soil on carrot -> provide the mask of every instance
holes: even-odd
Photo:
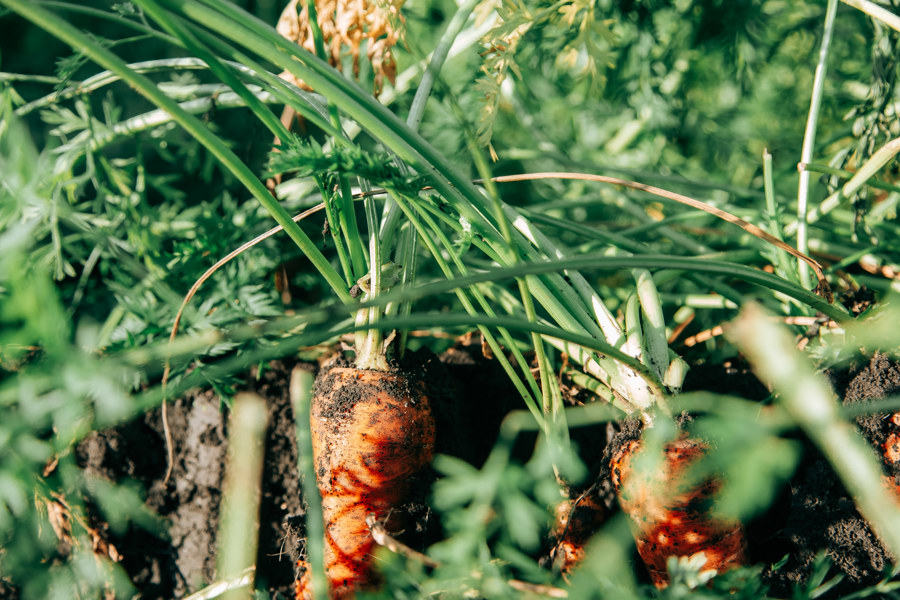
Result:
[[[432,394],[435,368],[439,363],[433,356],[422,362],[418,353],[401,368],[386,372],[368,371],[336,364],[326,365],[317,375],[310,407],[313,457],[325,524],[325,573],[334,598],[352,597],[355,590],[376,589],[381,583],[372,554],[377,541],[369,531],[368,519],[375,517],[388,532],[409,532],[411,522],[416,524],[415,533],[427,531],[430,520],[424,496],[429,487],[425,483],[433,479],[430,468],[437,440],[432,404],[444,402]],[[310,573],[303,573],[296,587],[297,599],[312,597]],[[301,558],[297,563],[303,570],[307,565]]]
[[[820,598],[838,598],[882,580],[894,561],[877,539],[824,458],[808,443],[804,458],[797,471],[770,508],[747,524],[749,564],[770,565],[763,573],[764,580],[770,586],[769,597],[790,598],[794,587],[808,582],[815,569],[817,556],[825,555],[831,564],[827,577],[840,577],[841,581]],[[837,396],[847,405],[871,402],[900,392],[900,364],[881,353],[853,366],[831,370],[827,374]],[[760,402],[769,396],[768,389],[737,359],[721,365],[694,365],[685,383],[685,390],[702,390],[731,394]],[[900,414],[870,413],[856,418],[857,427],[883,461],[885,476],[900,491]],[[638,426],[634,423],[624,428],[610,443],[611,450],[627,443],[638,435]]]
[[[166,519],[169,539],[162,539],[136,528],[111,540],[121,555],[123,565],[144,599],[180,597],[215,578],[216,533],[227,442],[226,415],[213,391],[200,391],[169,405],[169,419],[174,440],[175,466],[171,479],[163,486],[166,464],[159,411],[116,429],[93,434],[78,446],[77,457],[87,472],[116,481],[136,481],[147,491],[147,504]],[[772,597],[790,597],[792,586],[808,580],[816,555],[824,551],[833,562],[832,573],[845,573],[844,581],[827,596],[834,598],[877,581],[891,561],[823,460],[810,449],[800,468],[769,513],[748,525],[751,563],[773,563],[787,556],[784,566],[765,573]],[[297,473],[294,419],[287,391],[294,360],[280,360],[248,373],[240,387],[260,394],[268,401],[270,422],[267,439],[257,577],[274,594],[292,598],[296,557],[304,545],[303,523],[304,506]],[[477,339],[455,344],[438,359],[426,352],[413,354],[411,364],[439,390],[430,392],[437,420],[437,451],[457,456],[480,466],[494,444],[501,419],[509,410],[521,408],[520,400],[496,361],[484,357]],[[880,355],[863,364],[829,374],[837,393],[848,403],[865,402],[900,392],[900,365]],[[691,372],[687,387],[730,393],[752,399],[764,399],[769,393],[747,370],[736,364],[727,367],[697,366]],[[860,417],[856,423],[884,460],[887,475],[900,475],[900,416],[877,414]],[[572,430],[583,457],[610,457],[611,437],[621,443],[640,434],[638,425]],[[573,499],[592,493],[591,503],[617,511],[604,458],[595,458],[590,470],[595,476],[570,491]],[[427,480],[416,501],[403,508],[411,512],[411,546],[427,545],[440,535],[438,523],[424,502]],[[523,440],[523,456],[530,451],[528,440]]]

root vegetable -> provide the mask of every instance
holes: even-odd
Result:
[[[395,509],[408,498],[413,480],[429,465],[433,457],[435,440],[435,423],[429,398],[425,396],[421,382],[413,383],[400,373],[337,367],[325,371],[317,378],[311,409],[311,425],[314,461],[325,523],[325,569],[330,588],[330,597],[336,599],[352,598],[356,590],[372,589],[379,585],[371,554],[375,543],[366,521],[367,517],[376,519],[390,532],[404,529],[401,511]],[[308,600],[312,597],[309,576],[306,572],[296,585],[296,600]]]
[[[689,468],[707,452],[707,447],[698,441],[682,437],[665,446],[659,467],[651,473],[637,468],[635,462],[644,450],[643,442],[636,440],[628,442],[615,452],[611,461],[612,479],[622,508],[631,519],[638,552],[646,566],[653,582],[660,589],[669,584],[667,565],[669,557],[690,557],[702,552],[706,559],[703,570],[714,570],[719,573],[746,563],[746,536],[741,523],[714,514],[711,503],[719,484],[714,478],[691,484],[686,481]]]
[[[556,543],[551,553],[554,570],[566,576],[583,561],[585,554],[585,546],[590,538],[608,518],[610,512],[593,488],[576,498],[565,500],[557,506],[553,531]]]

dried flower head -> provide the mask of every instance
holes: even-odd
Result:
[[[341,70],[343,54],[347,49],[352,58],[353,77],[359,77],[361,46],[366,41],[366,58],[371,63],[374,76],[374,95],[378,95],[382,89],[384,78],[394,84],[396,73],[396,65],[392,52],[393,46],[399,41],[403,19],[399,12],[404,0],[316,0],[316,10],[330,64]],[[313,37],[309,22],[309,11],[305,0],[291,0],[278,19],[277,30],[281,35],[311,52],[315,53]],[[283,78],[305,89],[311,89],[288,72],[280,74]]]

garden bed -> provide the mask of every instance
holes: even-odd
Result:
[[[134,527],[124,536],[110,537],[142,599],[176,598],[216,580],[216,537],[226,454],[226,414],[216,393],[205,389],[173,402],[168,411],[175,453],[175,467],[169,481],[163,484],[166,468],[160,410],[154,410],[138,421],[108,431],[93,433],[77,447],[79,460],[88,475],[105,477],[120,483],[136,480],[147,492],[147,505],[165,518],[167,537],[160,538]],[[748,526],[750,562],[768,565],[763,575],[773,597],[790,598],[792,586],[808,582],[820,553],[825,552],[833,565],[829,575],[843,573],[845,577],[826,597],[836,597],[878,583],[892,562],[823,458],[809,447],[803,462],[773,506]],[[288,359],[269,362],[261,373],[256,369],[249,373],[240,387],[265,397],[269,412],[262,491],[260,542],[256,575],[272,593],[292,596],[296,559],[304,547],[303,530],[304,505],[298,479],[295,425],[288,390],[291,371],[299,362]],[[460,387],[444,399],[458,404],[441,418],[441,451],[480,465],[488,455],[504,412],[516,407],[510,385],[497,376],[498,366],[481,355],[481,345],[457,344],[441,355],[447,385]],[[880,353],[864,364],[830,372],[831,381],[845,403],[858,403],[887,397],[900,391],[900,365]],[[767,395],[760,382],[743,368],[702,366],[688,380],[688,387],[744,395],[762,401]],[[900,430],[885,413],[860,417],[857,424],[875,448],[881,447],[887,436]],[[572,431],[592,469],[599,474],[604,447],[589,447],[590,440],[605,439],[595,427],[589,436]],[[426,535],[419,535],[418,544],[438,541],[440,533],[433,513],[420,509],[416,516]],[[606,504],[615,504],[611,485],[601,483]],[[639,560],[634,556],[636,573],[647,582]],[[770,567],[784,557],[788,560],[776,570]]]
[[[794,600],[896,593],[900,538],[900,336],[900,165],[900,19],[885,2],[614,0],[610,1],[258,0],[0,1],[0,597],[179,597],[212,598],[234,585],[239,596],[345,600],[362,590],[393,598],[645,598],[790,596]]]

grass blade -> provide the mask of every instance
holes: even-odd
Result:
[[[827,71],[827,61],[838,2],[837,0],[828,0],[824,28],[818,62],[815,73],[809,111],[801,154],[801,163],[807,163],[812,161],[815,148],[816,133],[820,109],[822,102],[825,79]],[[808,241],[807,218],[811,177],[810,173],[803,171],[800,175],[798,187],[797,228],[797,248],[801,253],[808,254]],[[801,284],[809,288],[809,271],[805,264],[800,264],[800,276]]]

